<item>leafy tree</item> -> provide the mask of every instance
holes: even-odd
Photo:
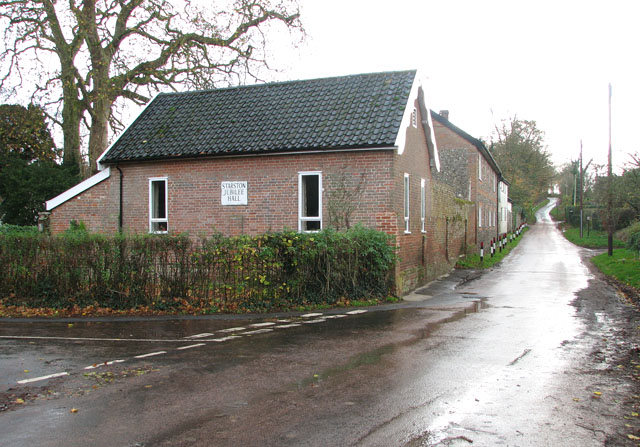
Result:
[[[544,144],[544,132],[537,128],[536,121],[522,120],[515,117],[508,120],[503,120],[500,125],[496,125],[490,149],[505,177],[511,184],[509,191],[511,198],[517,203],[528,209],[547,195],[549,189],[553,184],[555,172],[552,162]]]
[[[17,225],[33,225],[36,221],[38,212],[43,210],[44,202],[72,186],[77,180],[77,167],[64,168],[56,163],[60,153],[56,147],[47,126],[44,113],[39,107],[32,105],[25,107],[18,105],[0,105],[0,221]]]
[[[37,221],[38,213],[44,210],[44,202],[63,192],[77,182],[77,167],[62,166],[50,160],[38,160],[32,163],[20,157],[10,156],[4,158],[4,167],[0,173],[0,222],[16,225],[34,225]]]
[[[28,161],[39,160],[56,160],[59,155],[46,123],[43,110],[39,107],[31,104],[26,108],[20,105],[0,104],[0,157],[15,156]]]
[[[0,22],[5,25],[5,46],[0,55],[3,66],[0,75],[0,88],[6,89],[17,86],[35,63],[38,81],[34,84],[33,97],[55,109],[51,114],[64,133],[64,164],[81,164],[81,129],[84,122],[88,131],[88,156],[91,169],[96,169],[95,162],[107,146],[109,125],[116,130],[122,128],[118,111],[127,100],[142,104],[148,102],[152,93],[169,88],[210,88],[219,83],[257,77],[261,68],[268,67],[266,61],[267,35],[279,24],[289,30],[302,31],[296,0],[225,0],[199,6],[187,0],[180,2],[165,0],[70,0],[62,3],[51,0],[0,0]],[[59,66],[50,66],[54,60]]]
[[[631,155],[632,162],[628,163],[623,173],[624,197],[626,205],[633,209],[636,215],[636,218],[640,219],[640,154],[636,153]]]

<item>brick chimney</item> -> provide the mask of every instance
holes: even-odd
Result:
[[[440,110],[439,114],[445,119],[448,121],[449,119],[449,110]]]

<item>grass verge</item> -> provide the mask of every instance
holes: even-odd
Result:
[[[581,239],[579,228],[569,226],[565,226],[562,231],[566,239],[576,245],[587,248],[607,248],[608,244],[608,237],[607,232],[599,230],[591,230],[587,233],[586,229],[583,230],[583,236]],[[614,238],[613,243],[613,248],[620,248],[624,247],[624,242]]]
[[[605,253],[596,256],[591,259],[594,265],[607,276],[610,276],[623,283],[636,289],[640,289],[640,258],[637,252],[627,249],[617,249],[613,251],[613,256],[609,256]]]
[[[476,253],[472,255],[468,255],[464,258],[459,260],[456,264],[456,269],[484,269],[489,268],[500,262],[503,259],[509,254],[511,250],[517,246],[522,238],[523,234],[529,229],[525,227],[522,233],[511,242],[504,247],[501,252],[498,248],[493,258],[490,253],[490,249],[485,249],[485,255],[483,260],[481,260],[480,255]]]

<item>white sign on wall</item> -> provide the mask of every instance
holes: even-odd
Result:
[[[248,205],[247,181],[228,181],[226,182],[221,182],[221,205]]]

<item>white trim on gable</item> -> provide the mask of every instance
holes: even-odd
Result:
[[[46,211],[50,211],[65,202],[73,198],[104,180],[110,177],[110,167],[103,170],[92,176],[68,190],[50,200],[45,202],[46,206]]]
[[[414,104],[418,97],[418,88],[421,86],[420,73],[416,72],[407,102],[405,106],[402,119],[398,131],[394,145],[397,146],[398,154],[402,154],[404,151],[406,140],[406,134],[407,128],[411,126],[413,110],[414,110]]]
[[[412,86],[407,103],[405,107],[402,119],[394,145],[397,149],[399,155],[403,154],[406,143],[406,135],[407,129],[413,125],[413,120],[416,108],[414,103],[418,100],[418,107],[422,116],[422,126],[425,131],[430,158],[431,165],[440,173],[440,163],[432,120],[429,109],[426,105],[425,93],[426,87],[426,78],[421,77],[421,72],[417,70]]]

